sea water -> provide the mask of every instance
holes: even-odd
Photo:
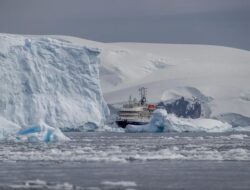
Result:
[[[110,189],[212,189],[250,189],[250,133],[126,133],[94,132],[76,133],[67,133],[65,134],[73,140],[60,143],[24,143],[2,142],[0,148],[0,189],[87,189],[91,190]]]

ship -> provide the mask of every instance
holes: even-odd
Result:
[[[117,116],[116,121],[117,126],[122,128],[126,128],[126,126],[130,124],[133,125],[144,125],[149,123],[151,114],[156,108],[157,107],[153,104],[148,104],[147,101],[147,90],[145,87],[141,87],[140,89],[139,87],[139,100],[135,99],[137,98],[132,99],[132,96],[129,97],[129,101],[127,103],[123,104],[119,111]]]

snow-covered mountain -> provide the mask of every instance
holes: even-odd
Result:
[[[77,44],[84,44],[93,47],[97,47],[101,49],[101,66],[100,71],[101,85],[104,92],[105,100],[109,103],[113,103],[126,101],[129,95],[137,96],[138,92],[138,87],[143,86],[147,87],[149,100],[154,102],[172,99],[182,96],[190,98],[194,96],[200,99],[203,103],[204,117],[217,117],[223,120],[230,121],[234,121],[234,125],[250,125],[249,119],[250,115],[250,53],[249,51],[225,47],[205,45],[148,44],[146,43],[101,43],[70,37],[57,37]]]
[[[69,128],[76,128],[88,124],[102,125],[109,113],[107,105],[103,98],[103,95],[100,87],[99,72],[99,66],[100,62],[98,56],[100,52],[96,49],[92,49],[77,45],[72,44],[58,39],[40,36],[25,36],[0,34],[0,117],[9,125],[25,127],[38,124],[43,123],[52,127]]]
[[[107,114],[107,108],[103,99],[98,76],[98,61],[96,57],[98,52],[92,48],[97,48],[101,52],[99,56],[101,61],[100,72],[101,87],[106,101],[110,103],[116,103],[126,101],[129,95],[137,96],[139,87],[144,86],[148,88],[148,97],[150,101],[155,102],[174,99],[183,96],[189,98],[196,97],[202,101],[204,117],[216,117],[223,121],[227,121],[236,126],[238,125],[245,126],[250,125],[250,51],[224,47],[201,45],[148,44],[138,43],[104,43],[66,36],[33,36],[25,37],[2,34],[0,44],[0,57],[1,69],[0,73],[1,95],[0,110],[1,116],[22,126],[35,122],[41,119],[51,126],[55,125],[62,127],[79,126],[87,122],[101,123]]]

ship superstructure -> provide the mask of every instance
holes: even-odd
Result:
[[[146,124],[148,123],[152,112],[155,108],[155,105],[147,103],[147,89],[143,87],[139,89],[139,93],[140,97],[139,102],[136,98],[132,99],[132,98],[130,95],[128,103],[124,104],[123,105],[121,109],[119,110],[116,122],[119,127],[125,128],[128,124],[137,125],[141,125]]]

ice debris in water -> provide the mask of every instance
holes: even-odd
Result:
[[[31,127],[24,129],[20,130],[17,134],[16,140],[17,139],[18,141],[27,142],[52,142],[67,141],[70,139],[64,135],[58,128],[53,128],[49,126],[44,123],[40,123],[39,125],[34,125]]]
[[[162,109],[158,109],[153,112],[150,122],[148,123],[150,124],[142,125],[128,125],[126,129],[126,132],[193,132],[197,131],[212,132],[223,132],[232,131],[233,129],[231,125],[227,123],[224,123],[218,120],[213,119],[201,118],[195,119],[179,118],[172,114],[168,114],[166,110]]]
[[[36,180],[30,180],[13,184],[1,185],[0,186],[1,189],[7,189],[14,190],[19,189],[17,190],[24,189],[31,189],[42,190],[46,189],[51,190],[83,190],[84,188],[79,187],[66,182],[62,183],[47,182],[42,180],[38,180],[38,179]]]
[[[244,134],[233,134],[228,137],[235,139],[243,140],[243,139],[248,137],[248,135]]]
[[[107,186],[120,187],[118,186],[123,187],[135,187],[137,186],[136,182],[132,181],[104,181],[100,184]]]
[[[45,190],[43,189],[52,190],[103,190],[113,189],[126,190],[135,190],[134,188],[138,187],[137,186],[136,182],[130,181],[115,181],[117,182],[111,181],[104,181],[99,184],[99,185],[92,187],[82,187],[65,182],[60,183],[56,182],[49,182],[42,180],[36,179],[38,180],[30,180],[18,182],[11,184],[0,184],[0,189],[7,190],[21,190],[28,189]]]

